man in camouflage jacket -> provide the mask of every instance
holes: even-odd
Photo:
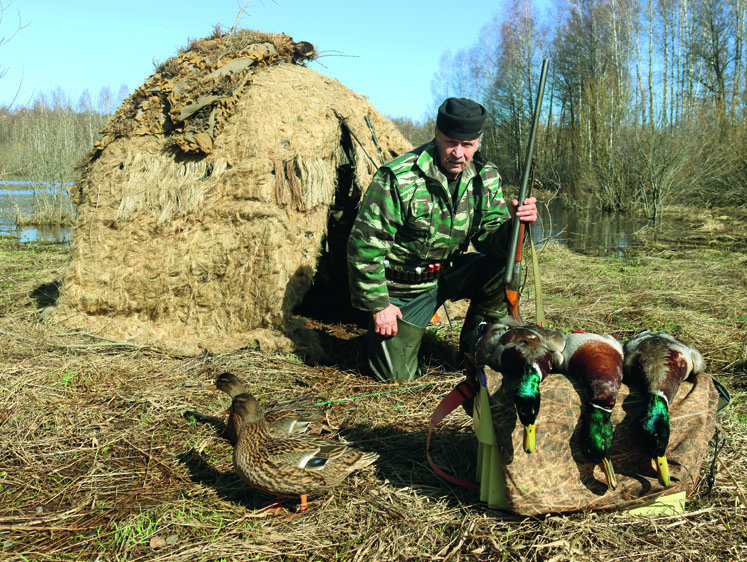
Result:
[[[503,198],[498,170],[478,152],[486,112],[483,106],[469,99],[449,98],[439,107],[434,140],[398,157],[379,169],[365,193],[348,242],[348,269],[353,306],[371,313],[369,336],[369,367],[379,380],[411,380],[420,376],[417,355],[425,328],[436,311],[446,300],[471,299],[460,337],[460,353],[468,351],[480,320],[496,321],[505,316],[504,269],[511,228],[511,215]],[[528,198],[521,207],[513,200],[517,219],[530,223],[536,220],[536,199]],[[476,252],[467,252],[471,243]]]

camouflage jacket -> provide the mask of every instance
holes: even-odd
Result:
[[[484,160],[478,151],[461,175],[454,203],[448,189],[447,179],[437,164],[438,154],[435,142],[431,142],[400,156],[379,169],[365,193],[348,241],[348,268],[352,305],[367,312],[380,310],[389,306],[389,296],[422,292],[435,286],[436,280],[422,282],[415,285],[399,283],[385,278],[385,259],[394,268],[411,269],[447,259],[468,249],[470,242],[478,252],[505,259],[510,233],[510,218],[502,193],[500,176],[495,165]]]

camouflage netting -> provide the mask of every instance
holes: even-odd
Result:
[[[692,490],[696,485],[701,465],[714,432],[718,395],[710,375],[702,374],[683,382],[670,407],[671,431],[667,455],[672,486],[665,488],[658,483],[654,462],[643,449],[638,422],[646,406],[646,396],[637,388],[622,384],[611,416],[614,429],[611,458],[618,485],[616,491],[608,491],[603,471],[585,457],[581,441],[581,415],[584,404],[585,389],[577,381],[559,373],[552,374],[541,383],[541,405],[536,424],[536,450],[529,455],[522,450],[523,427],[518,419],[511,395],[510,384],[503,384],[503,375],[483,366],[494,428],[504,476],[506,497],[509,510],[519,515],[534,516],[551,513],[601,509],[619,509],[640,505],[661,495]]]
[[[285,36],[244,31],[193,42],[189,49],[165,63],[120,106],[95,147],[74,190],[79,205],[73,245],[57,306],[50,314],[51,321],[100,336],[158,347],[176,353],[225,352],[257,344],[266,351],[302,351],[314,356],[320,349],[292,312],[312,283],[321,256],[335,246],[328,232],[348,232],[359,198],[375,171],[374,155],[388,159],[412,147],[366,100],[337,82],[297,63],[316,57],[312,45]]]

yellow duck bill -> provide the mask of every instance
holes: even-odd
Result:
[[[600,465],[604,473],[609,489],[614,491],[617,487],[617,483],[616,478],[612,464],[610,459],[605,458]]]
[[[523,448],[526,453],[532,453],[535,449],[536,445],[536,441],[535,424],[529,424],[524,427]]]
[[[667,487],[670,485],[670,477],[668,468],[668,464],[666,456],[656,457],[658,479],[661,485]]]

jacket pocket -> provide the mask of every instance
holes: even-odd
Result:
[[[419,255],[420,258],[427,259],[435,232],[437,219],[439,215],[439,210],[433,201],[425,200],[412,200],[409,210],[400,241],[402,245],[409,248]]]

